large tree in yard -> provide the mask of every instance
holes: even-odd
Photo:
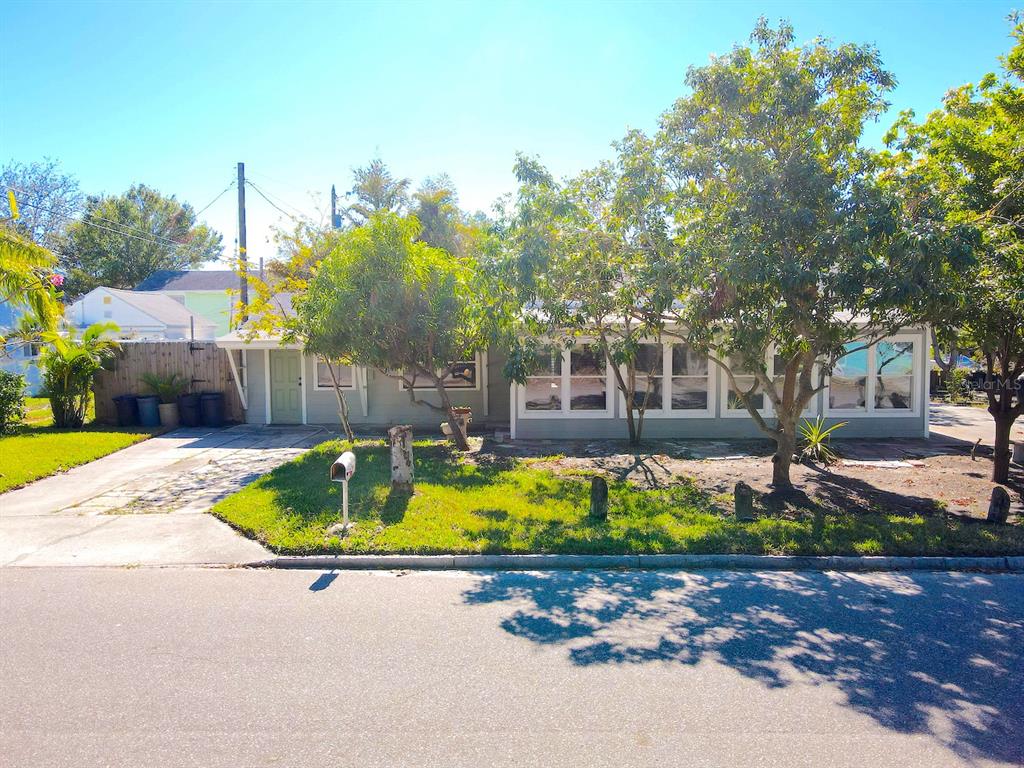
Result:
[[[221,235],[199,222],[192,207],[144,185],[135,185],[121,196],[91,196],[87,200],[82,218],[69,226],[63,261],[70,270],[68,294],[83,293],[98,285],[119,288],[131,288],[157,270],[190,268],[220,258],[222,251]]]
[[[838,360],[850,351],[849,344],[866,344],[922,320],[935,292],[942,290],[942,267],[955,252],[947,233],[925,209],[914,210],[905,204],[897,188],[880,177],[878,159],[858,143],[865,123],[886,109],[885,95],[895,84],[873,47],[817,40],[796,46],[792,27],[784,23],[774,30],[762,18],[751,35],[751,46],[741,46],[686,75],[690,92],[663,115],[657,141],[673,191],[668,204],[676,239],[669,269],[661,268],[649,309],[668,334],[676,334],[714,361],[763,433],[775,441],[773,487],[791,488],[790,470],[797,439],[798,420]],[[771,419],[760,412],[759,402],[770,405]]]
[[[662,349],[657,333],[637,309],[645,305],[652,265],[662,262],[669,241],[662,203],[664,189],[649,139],[635,131],[617,146],[619,156],[560,184],[536,160],[520,156],[515,167],[520,186],[513,213],[504,222],[510,274],[514,274],[522,312],[517,345],[533,346],[538,338],[547,339],[554,347],[585,342],[610,369],[612,382],[627,404],[626,421],[630,443],[639,444],[648,407],[662,408]],[[527,366],[538,358],[528,352],[510,355],[506,373],[522,383],[533,371]]]
[[[446,369],[455,362],[470,358],[488,345],[497,318],[489,310],[479,271],[471,258],[461,258],[417,240],[421,228],[417,219],[387,212],[372,213],[366,224],[340,234],[332,252],[321,262],[310,282],[306,294],[296,299],[298,317],[307,332],[306,350],[330,359],[342,358],[353,364],[381,370],[399,379],[413,401],[444,413],[457,446],[464,451],[469,445],[456,417],[443,380]],[[415,387],[418,381],[428,381],[437,392],[437,404],[417,398]]]
[[[930,114],[922,124],[914,124],[913,113],[905,113],[887,137],[906,176],[927,189],[944,206],[948,226],[974,230],[977,267],[951,276],[958,300],[950,303],[943,316],[935,318],[947,335],[966,348],[980,350],[986,364],[988,409],[995,422],[993,481],[1007,483],[1009,473],[1011,428],[1024,411],[1024,270],[1024,22],[1015,15],[1011,19],[1014,46],[1003,60],[1003,73],[985,75],[977,85],[965,85],[947,93],[942,108]]]

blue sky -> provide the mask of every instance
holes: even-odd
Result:
[[[314,193],[324,206],[331,183],[348,190],[353,168],[380,154],[396,173],[416,181],[446,171],[457,185],[464,207],[487,210],[499,195],[515,188],[511,170],[516,150],[539,155],[558,176],[574,173],[610,155],[609,144],[631,126],[652,130],[659,116],[683,91],[685,69],[746,39],[758,15],[792,20],[800,41],[823,35],[842,41],[874,43],[899,81],[890,115],[909,107],[922,114],[937,106],[948,87],[979,79],[1009,47],[1007,16],[1014,2],[925,3],[905,2],[472,3],[87,3],[16,2],[5,6],[0,23],[0,162],[57,157],[87,192],[119,192],[139,181],[203,207],[232,180],[237,160],[245,161],[249,177],[288,208],[315,215]],[[274,255],[267,235],[281,215],[252,192],[248,193],[249,253],[255,259]],[[236,237],[234,193],[228,193],[203,216],[232,243]],[[870,127],[866,139],[877,144],[889,121]]]

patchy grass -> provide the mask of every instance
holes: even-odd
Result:
[[[52,414],[47,399],[26,397],[26,417],[24,425],[15,434],[0,437],[0,492],[14,489],[33,481],[97,459],[145,439],[155,433],[155,430],[98,427],[89,425],[80,430],[59,430],[52,427]],[[92,419],[91,404],[87,418]]]
[[[733,520],[726,506],[686,482],[655,490],[643,490],[626,483],[610,483],[610,519],[604,523],[588,519],[589,484],[581,479],[560,476],[513,459],[494,459],[477,463],[452,453],[444,443],[420,442],[415,447],[416,494],[410,496],[390,492],[388,451],[380,441],[361,441],[357,446],[358,468],[350,487],[350,515],[356,525],[344,539],[328,535],[326,530],[340,519],[340,486],[327,481],[330,463],[344,448],[339,442],[329,442],[277,469],[214,506],[213,514],[280,553],[660,553],[869,554],[1003,554],[1024,552],[1024,526],[989,526],[942,515],[921,516],[851,513],[785,508],[745,524]]]

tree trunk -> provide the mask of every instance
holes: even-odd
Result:
[[[777,489],[787,489],[792,488],[790,473],[791,466],[797,442],[796,433],[796,417],[784,417],[780,415],[778,419],[778,430],[775,436],[776,444],[776,451],[772,459],[773,465],[773,471],[772,486]]]
[[[340,421],[345,432],[347,440],[351,443],[355,440],[353,431],[349,421],[349,412],[346,398],[342,391],[333,365],[328,361],[328,370],[329,370],[338,404]],[[355,369],[353,369],[353,375],[355,375]]]
[[[1008,483],[1011,456],[1010,437],[1012,426],[1015,420],[1011,414],[999,413],[993,414],[995,423],[994,455],[992,481],[1003,484]],[[1008,396],[1004,392],[1003,397]]]
[[[408,425],[392,427],[388,432],[390,447],[391,469],[391,482],[392,490],[403,493],[411,493],[413,489],[413,446],[412,427]]]
[[[439,377],[433,376],[434,384],[440,398],[442,406],[447,416],[447,421],[452,432],[452,438],[458,450],[463,451],[469,451],[469,446],[466,435],[463,433],[460,422],[453,412],[452,406],[442,381]]]

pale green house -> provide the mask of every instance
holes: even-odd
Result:
[[[216,325],[215,336],[221,336],[231,331],[233,306],[239,283],[239,276],[231,270],[159,270],[134,287],[135,291],[160,293],[180,302],[186,309],[211,321]]]

